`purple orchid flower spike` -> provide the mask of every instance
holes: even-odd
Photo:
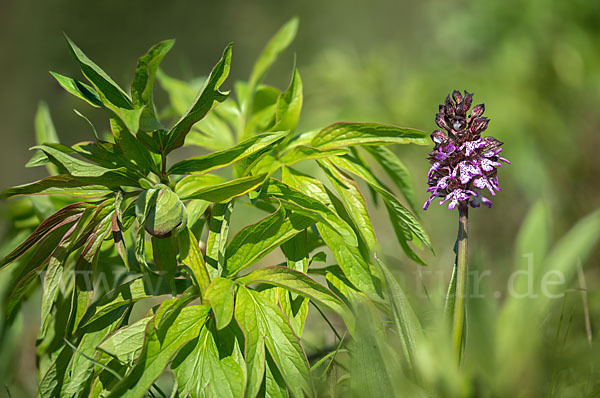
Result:
[[[431,195],[422,208],[427,209],[435,197],[443,198],[440,204],[448,202],[448,209],[454,209],[462,202],[468,203],[473,207],[479,207],[482,203],[490,208],[493,203],[480,192],[487,190],[493,196],[500,189],[498,185],[497,170],[504,163],[511,164],[508,160],[500,156],[502,142],[490,136],[482,137],[481,135],[488,127],[489,119],[482,116],[485,109],[483,104],[477,105],[468,113],[473,101],[473,95],[465,91],[463,96],[459,91],[455,90],[451,95],[447,96],[436,115],[436,123],[441,129],[435,130],[431,136],[435,146],[428,159],[432,165],[428,173],[428,191]]]

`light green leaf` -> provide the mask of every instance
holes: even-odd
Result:
[[[404,361],[412,376],[415,377],[416,361],[416,353],[419,342],[423,337],[423,331],[420,323],[409,301],[407,296],[400,285],[386,266],[375,255],[375,258],[381,272],[384,276],[387,290],[388,298],[390,302],[395,326],[401,342],[404,353]]]
[[[234,198],[245,194],[259,187],[263,182],[266,176],[264,173],[260,175],[244,177],[219,184],[202,187],[189,193],[181,198],[182,200],[193,199],[200,199],[211,202],[218,203],[229,201]]]
[[[228,237],[231,213],[232,215],[233,201],[226,203],[216,203],[212,208],[212,213],[209,228],[209,232],[207,240],[206,258],[206,262],[208,266],[208,271],[211,278],[220,275],[225,265],[225,248]]]
[[[103,351],[117,359],[123,363],[131,363],[138,358],[142,350],[143,346],[146,328],[152,317],[145,317],[134,323],[118,330],[103,341],[98,345],[97,349]]]
[[[302,272],[285,267],[276,266],[272,267],[258,269],[238,279],[237,282],[247,285],[254,283],[263,283],[278,286],[297,293],[324,305],[340,315],[345,316],[348,312],[343,303],[333,292],[326,287],[320,284]]]
[[[234,294],[234,282],[230,279],[219,277],[217,277],[211,282],[203,298],[209,302],[214,313],[217,329],[222,329],[229,324],[233,316]]]
[[[358,176],[364,180],[378,193],[382,196],[392,220],[392,224],[402,229],[396,231],[399,240],[411,240],[412,237],[405,234],[400,234],[401,230],[413,235],[428,248],[432,251],[432,247],[428,236],[416,218],[399,202],[395,196],[381,186],[375,177],[366,169],[348,157],[345,156],[341,157],[337,157],[321,161],[330,167],[336,166],[348,171]]]
[[[305,215],[327,224],[340,234],[348,245],[354,246],[358,245],[356,234],[353,230],[340,216],[324,203],[310,196],[310,193],[301,189],[295,189],[285,184],[274,179],[270,179],[266,192],[268,196],[276,198],[280,200],[283,206],[297,213]],[[283,170],[283,177],[285,180],[289,179],[288,173],[292,173],[288,167]],[[316,183],[321,183],[315,180]]]
[[[276,132],[274,133],[268,133],[255,136],[244,141],[232,148],[222,151],[216,152],[203,156],[194,158],[190,158],[175,164],[169,168],[169,174],[203,173],[229,165],[235,162],[265,150],[282,140],[288,132]]]
[[[403,144],[412,143],[420,145],[429,145],[426,135],[421,131],[413,129],[373,123],[347,123],[336,123],[324,128],[312,139],[311,146],[322,148],[345,147],[345,146],[362,145]]]
[[[269,42],[260,55],[255,64],[249,79],[250,93],[248,94],[253,95],[253,90],[263,79],[268,70],[278,57],[291,43],[295,38],[298,26],[298,18],[293,18],[282,27]]]
[[[392,151],[386,147],[380,146],[366,146],[365,148],[381,166],[404,196],[410,207],[415,214],[419,208],[416,202],[415,192],[412,178],[408,169]]]
[[[204,259],[197,240],[193,233],[189,228],[185,228],[178,234],[179,250],[179,254],[181,262],[188,267],[191,271],[195,281],[199,287],[200,295],[203,296],[210,283],[210,279]]]
[[[166,325],[163,329],[156,329],[154,322],[150,321],[146,328],[144,346],[140,357],[132,369],[110,393],[107,397],[114,398],[140,398],[144,396],[152,384],[160,375],[178,350],[185,344],[197,337],[204,325],[210,308],[205,305],[196,305],[183,308],[170,325]]]
[[[338,169],[324,166],[324,163],[320,163],[327,176],[339,195],[359,232],[370,251],[376,250],[378,245],[372,223],[368,211],[365,199],[354,180],[349,176]]]
[[[175,187],[175,191],[179,197],[185,200],[189,197],[195,192],[203,188],[220,184],[227,182],[223,177],[208,173],[209,174],[189,175],[183,178],[177,183]]]
[[[285,165],[290,166],[299,162],[309,160],[316,160],[333,156],[339,156],[347,154],[349,150],[345,148],[340,148],[320,149],[304,145],[295,146],[279,158],[279,162]]]
[[[276,123],[272,130],[287,130],[294,131],[298,123],[303,101],[302,90],[302,81],[298,70],[294,68],[292,79],[287,90],[279,95],[276,106]]]
[[[173,362],[172,369],[178,383],[178,391],[181,396],[189,396],[194,398],[227,397],[236,398],[243,397],[245,381],[244,372],[234,358],[235,354],[227,356],[221,356],[218,344],[220,344],[211,328],[204,327],[197,339],[189,343],[182,349]]]
[[[280,208],[275,212],[256,223],[246,227],[237,233],[228,245],[225,253],[226,261],[226,275],[234,275],[241,270],[253,264],[272,251],[277,248],[283,243],[314,223],[314,220],[300,215],[292,214],[286,217],[284,209]]]
[[[213,69],[205,83],[204,87],[193,104],[187,112],[175,125],[169,132],[168,136],[168,140],[165,147],[165,154],[183,145],[187,134],[195,123],[201,119],[216,106],[227,98],[229,93],[223,93],[219,91],[220,86],[224,83],[229,73],[231,58],[231,53],[232,43],[226,47],[221,59]]]
[[[264,337],[264,342],[271,356],[278,367],[291,395],[295,397],[314,396],[314,389],[312,383],[308,361],[300,343],[282,312],[273,302],[264,298],[257,292],[241,287],[238,290],[236,302],[236,319],[245,334],[254,333],[253,340],[260,344],[260,340]],[[253,364],[249,361],[249,384],[256,380],[256,374],[250,372]],[[247,317],[255,316],[256,322],[248,322]],[[254,325],[254,332],[248,329]],[[264,369],[264,364],[260,367]],[[245,314],[241,314],[243,310]],[[247,357],[248,362],[248,350]]]
[[[131,88],[133,104],[135,108],[144,108],[140,121],[140,126],[143,131],[151,131],[163,128],[159,122],[155,110],[153,98],[153,88],[156,72],[163,58],[170,50],[174,44],[174,40],[165,40],[151,47],[146,54],[139,59],[137,64],[133,82]]]

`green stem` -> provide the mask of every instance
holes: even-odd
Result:
[[[468,225],[468,206],[466,202],[460,202],[459,207],[459,225],[457,242],[456,287],[453,320],[453,344],[460,361],[462,350],[462,346],[464,334],[463,330],[465,322],[465,302],[467,291],[467,276],[468,272],[467,257]]]

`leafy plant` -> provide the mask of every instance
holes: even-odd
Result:
[[[300,339],[311,303],[325,317],[321,307],[344,320],[351,334],[354,330],[356,306],[362,296],[380,306],[386,298],[387,269],[374,260],[377,242],[365,200],[356,181],[361,181],[385,204],[400,245],[411,260],[423,263],[411,244],[432,249],[429,239],[410,209],[416,203],[408,172],[399,159],[382,144],[427,144],[422,131],[372,123],[337,123],[318,130],[301,133],[296,131],[302,105],[302,79],[294,67],[289,87],[284,92],[262,83],[267,71],[296,35],[297,21],[291,20],[273,37],[257,60],[248,81],[234,83],[235,99],[221,88],[229,74],[232,46],[227,45],[220,60],[201,84],[188,84],[159,71],[160,62],[173,45],[173,40],[158,43],[139,59],[129,94],[67,38],[68,46],[88,83],[51,73],[65,90],[108,114],[110,133],[100,135],[92,124],[95,139],[70,146],[59,144],[46,107],[41,107],[36,120],[39,144],[27,166],[46,166],[52,175],[42,180],[4,190],[4,196],[65,195],[69,198],[45,203],[59,209],[47,215],[27,238],[1,261],[14,275],[4,304],[7,316],[14,319],[21,303],[43,274],[43,293],[37,355],[39,396],[141,397],[149,391],[164,395],[156,381],[169,368],[174,376],[174,393],[183,396],[313,396],[315,391],[310,365]],[[365,154],[381,165],[407,199],[408,208],[371,172]],[[268,215],[233,234],[232,219],[250,206]],[[201,147],[212,152],[170,164],[169,154],[182,146]],[[160,112],[155,109],[153,90],[155,78],[169,95],[171,106]],[[260,259],[281,248],[283,263],[264,268]],[[327,255],[320,248],[330,249],[336,264],[322,267]],[[162,123],[172,118],[176,121],[169,127]],[[313,176],[320,169],[323,178]]]

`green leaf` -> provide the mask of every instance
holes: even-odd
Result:
[[[102,101],[95,88],[71,78],[64,76],[54,72],[50,72],[51,74],[66,91],[75,96],[85,101],[94,107],[99,108],[104,108]]]
[[[264,376],[265,368],[265,333],[264,323],[260,316],[260,307],[257,306],[252,296],[248,290],[242,287],[237,292],[234,311],[236,320],[245,337],[245,358],[247,369],[247,383],[245,395],[246,398],[254,398],[258,393]]]
[[[282,156],[279,158],[279,162],[285,165],[290,166],[299,162],[309,160],[316,160],[333,156],[339,156],[347,154],[349,150],[345,148],[340,148],[320,149],[304,145],[300,145],[294,147]]]
[[[157,162],[151,154],[135,136],[137,132],[139,124],[139,119],[142,109],[138,109],[127,114],[130,118],[110,117],[110,125],[116,144],[118,145],[125,157],[134,166],[133,169],[137,170],[144,176],[151,171],[159,173]]]
[[[226,150],[212,153],[204,156],[187,159],[171,166],[168,173],[170,174],[205,173],[209,171],[229,165],[235,162],[266,150],[282,140],[286,136],[287,132],[276,132],[274,133],[267,133],[255,136],[246,140],[235,146]]]
[[[343,316],[347,314],[348,312],[343,303],[333,292],[326,287],[320,284],[302,272],[285,267],[277,266],[258,269],[238,279],[237,282],[247,285],[255,283],[264,283],[278,286],[293,291],[328,307],[335,312]]]
[[[210,277],[201,251],[197,239],[189,228],[185,228],[178,234],[179,250],[179,254],[181,262],[188,267],[191,271],[195,281],[199,287],[200,295],[204,295],[210,283]]]
[[[140,398],[144,396],[152,384],[160,375],[178,350],[184,345],[198,336],[206,320],[210,308],[205,305],[195,305],[183,308],[170,325],[165,325],[164,329],[156,329],[154,322],[150,321],[146,327],[143,351],[133,368],[110,393],[107,397],[132,398]]]
[[[381,186],[375,177],[366,169],[349,157],[343,156],[321,161],[330,167],[336,166],[348,171],[358,176],[367,182],[375,191],[381,195],[385,203],[391,218],[392,223],[395,227],[397,236],[401,243],[412,240],[412,234],[428,248],[433,251],[429,238],[417,219],[401,204],[395,196]],[[406,252],[407,244],[404,248]]]
[[[259,187],[264,182],[266,175],[262,173],[261,175],[244,177],[226,182],[220,184],[202,187],[194,191],[190,192],[185,196],[181,198],[182,200],[193,199],[200,199],[211,202],[218,203],[226,202],[236,197],[241,196]]]
[[[140,122],[140,126],[143,131],[151,131],[163,128],[159,122],[155,110],[153,98],[153,88],[156,72],[163,58],[170,50],[174,44],[174,40],[165,40],[151,47],[146,54],[139,59],[137,64],[133,82],[131,88],[133,104],[135,108],[143,108]]]
[[[69,155],[67,154],[76,152],[68,147],[58,144],[47,144],[45,145],[38,145],[31,148],[34,149],[38,149],[55,159],[74,177],[99,177],[109,172],[124,172],[124,169],[110,169],[83,161]]]
[[[211,283],[205,293],[204,299],[209,302],[215,316],[216,326],[219,330],[227,326],[230,322],[233,316],[234,296],[234,282],[230,279],[220,277],[216,277]]]
[[[216,106],[227,98],[229,93],[223,93],[219,91],[220,86],[224,83],[229,73],[231,58],[231,53],[232,43],[226,47],[221,59],[213,69],[205,83],[204,87],[193,104],[187,112],[176,124],[169,132],[168,139],[165,149],[165,154],[183,145],[187,134],[195,123],[201,119]]]
[[[388,298],[390,302],[395,326],[401,342],[404,353],[404,360],[413,377],[415,376],[417,348],[419,344],[419,340],[423,339],[423,331],[420,323],[409,301],[407,296],[400,285],[386,266],[375,255],[375,258],[381,272],[384,276],[387,290]]]
[[[378,245],[367,207],[366,201],[356,182],[349,176],[336,168],[326,167],[324,163],[320,163],[327,176],[342,200],[349,214],[369,249],[373,251],[377,249]]]
[[[98,345],[97,349],[105,352],[123,363],[131,363],[138,358],[143,348],[145,333],[147,325],[152,319],[152,317],[145,317],[134,323],[118,330],[108,337]]]
[[[58,143],[59,141],[54,125],[52,121],[49,109],[45,102],[40,102],[35,117],[35,126],[36,140],[37,144],[52,143]],[[58,174],[58,170],[54,165],[50,164],[47,167],[50,175]],[[39,150],[34,157],[36,156],[45,158],[47,163],[47,157]],[[28,167],[29,163],[25,166]]]
[[[227,182],[223,177],[213,174],[208,173],[208,174],[193,175],[189,175],[184,177],[177,183],[175,187],[175,191],[179,197],[184,200],[188,197],[192,195],[200,189],[210,186],[221,184]]]
[[[429,145],[428,141],[424,132],[413,129],[373,123],[344,123],[336,123],[324,128],[312,139],[311,146],[322,148],[344,147],[358,145],[406,144],[411,143],[422,145]]]
[[[175,274],[177,270],[177,238],[172,236],[164,238],[160,238],[153,236],[151,238],[153,258],[156,265],[160,272],[164,274],[166,278],[170,280],[175,277]]]
[[[268,70],[278,57],[291,43],[295,38],[298,26],[298,18],[293,18],[284,25],[274,36],[265,47],[255,64],[249,79],[250,95],[253,95],[253,90],[263,79]]]
[[[332,251],[334,257],[346,276],[355,286],[372,297],[376,297],[378,293],[368,262],[358,246],[354,245],[349,245],[336,229],[325,223],[319,222],[317,227],[321,236],[326,244]],[[321,182],[310,177],[303,175],[288,168],[284,170],[284,180],[298,191],[304,192],[308,195],[318,200],[327,202],[333,206],[328,191]]]
[[[221,343],[211,328],[204,327],[197,339],[189,343],[182,349],[173,362],[172,369],[178,383],[178,392],[181,396],[200,397],[229,397],[233,398],[242,397],[244,392],[245,379],[243,370],[234,358],[234,354],[226,356],[222,356],[219,349]]]
[[[257,388],[264,372],[264,349],[257,348],[264,338],[264,343],[277,366],[289,390],[290,394],[294,397],[314,396],[314,389],[312,383],[308,361],[297,337],[282,312],[274,303],[264,298],[259,293],[243,287],[239,287],[237,295],[235,313],[236,319],[246,337],[246,359],[248,363],[248,388]],[[249,394],[255,391],[249,391],[246,396],[254,396]],[[254,361],[262,361],[258,364]]]
[[[284,209],[280,208],[276,212],[255,223],[244,228],[237,233],[228,245],[225,253],[226,261],[226,275],[234,275],[241,270],[253,264],[278,247],[283,243],[314,223],[314,220],[300,215],[292,214],[286,217]]]
[[[419,208],[416,202],[415,192],[412,178],[408,169],[392,151],[386,147],[380,146],[366,146],[365,148],[381,166],[404,196],[410,207],[415,214]]]
[[[276,106],[276,123],[272,130],[285,130],[294,131],[298,123],[303,101],[302,90],[302,81],[298,70],[294,68],[292,79],[287,90],[279,95]]]
[[[90,82],[94,85],[103,101],[108,101],[107,106],[129,109],[133,109],[133,105],[127,94],[100,68],[94,63],[65,35],[69,48],[73,56],[79,64],[83,73]]]
[[[212,208],[212,212],[207,240],[206,257],[206,262],[209,266],[208,271],[211,278],[220,275],[225,265],[225,248],[228,237],[230,222],[230,218],[232,213],[233,201],[226,203],[216,203]]]
[[[358,246],[357,238],[355,233],[352,229],[340,216],[324,203],[310,196],[310,193],[305,190],[299,189],[295,189],[285,184],[274,179],[270,179],[265,193],[269,196],[279,199],[284,207],[288,208],[293,211],[313,218],[330,226],[342,236],[347,244],[353,246]],[[292,172],[288,167],[283,170],[283,179],[289,180],[288,174]],[[317,180],[313,180],[318,184],[321,184]]]
[[[22,195],[34,195],[61,194],[84,198],[95,198],[105,196],[113,191],[101,185],[95,185],[77,180],[67,174],[60,175],[51,176],[35,182],[9,188],[3,191],[0,197],[7,198]]]

